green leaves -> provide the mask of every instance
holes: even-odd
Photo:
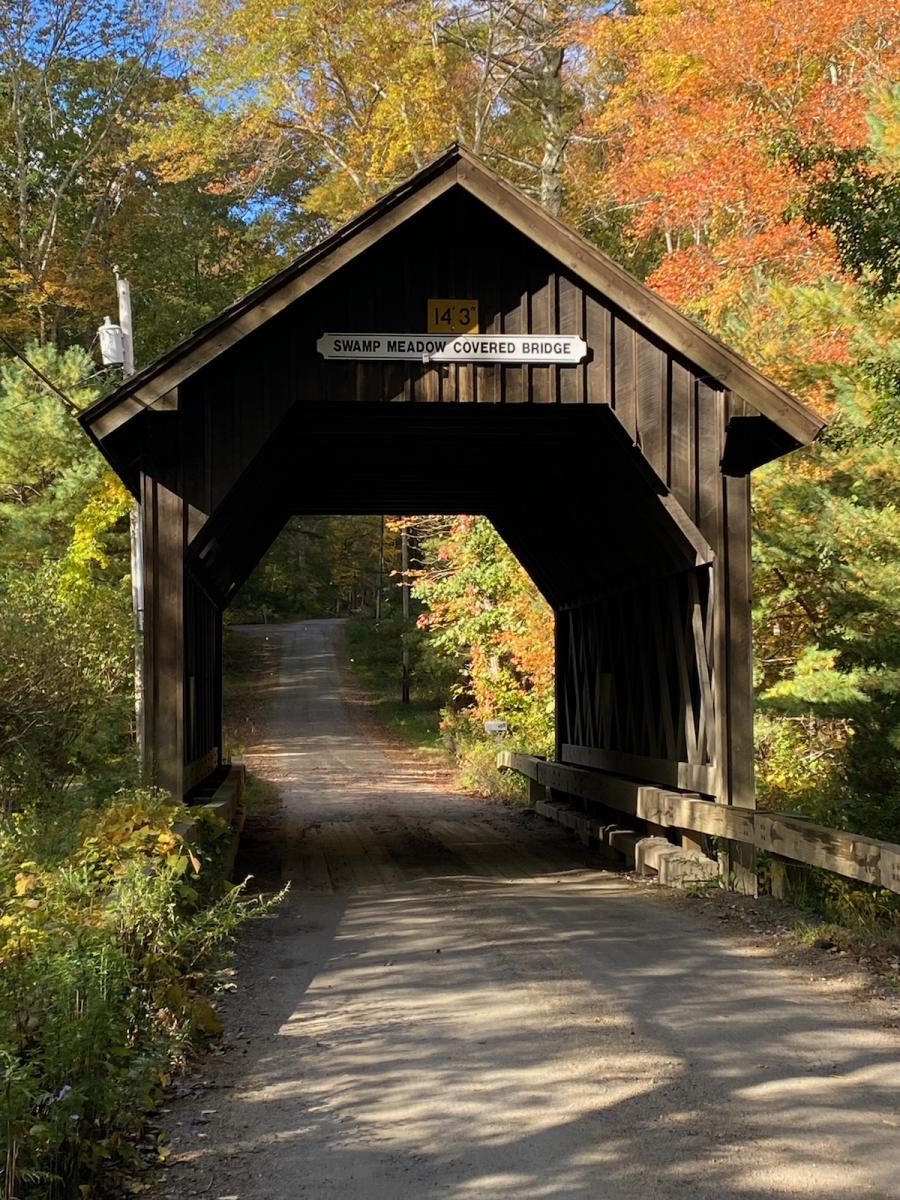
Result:
[[[825,650],[812,645],[804,647],[789,673],[761,694],[761,700],[788,711],[801,712],[811,708],[825,712],[830,711],[843,712],[859,704],[868,704],[871,698],[861,689],[867,673],[860,669],[840,670],[836,664],[840,653],[834,649]]]
[[[131,501],[121,484],[113,478],[63,402],[19,360],[0,360],[0,659],[0,808],[39,800],[65,786],[86,771],[116,787],[134,769],[129,758],[129,690],[132,662],[127,516]],[[97,396],[93,361],[77,347],[64,351],[32,344],[28,348],[29,359],[81,408]]]
[[[813,174],[814,181],[803,207],[803,216],[813,226],[833,230],[843,265],[878,299],[897,291],[900,281],[900,141],[900,83],[876,89],[868,119],[871,137],[869,146],[848,148],[820,147],[801,156],[800,166]]]
[[[4,984],[0,992],[0,1161],[7,1163],[9,1193],[44,1200],[89,1184],[103,1170],[110,1189],[119,1194],[116,1174],[130,1153],[129,1138],[141,1126],[147,1109],[158,1101],[168,1067],[190,1036],[215,1037],[222,1029],[202,982],[216,950],[251,913],[266,909],[242,898],[240,888],[202,891],[188,881],[200,882],[215,852],[213,831],[195,850],[172,827],[185,813],[159,792],[124,792],[103,803],[87,791],[68,801],[56,831],[23,815],[0,822],[0,963]]]

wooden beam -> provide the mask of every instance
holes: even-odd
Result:
[[[658,495],[658,499],[667,515],[675,525],[684,538],[693,548],[696,556],[694,565],[703,566],[711,564],[714,558],[714,552],[701,532],[690,518],[671,492],[666,491]]]
[[[219,764],[219,749],[216,745],[205,755],[186,765],[184,769],[184,788],[186,793],[190,791],[215,771]]]
[[[750,522],[750,477],[738,478],[723,477],[726,563],[724,575],[726,612],[726,718],[729,747],[728,762],[728,789],[731,802],[748,807],[755,807],[753,721],[751,551]]]
[[[142,476],[142,520],[144,540],[145,582],[145,690],[147,759],[144,773],[153,784],[170,792],[178,803],[184,796],[184,556],[186,536],[185,505],[177,492],[160,479],[144,472]]]
[[[684,762],[676,762],[620,752],[567,744],[563,744],[560,755],[563,762],[635,778],[655,785],[695,791],[711,797],[715,796],[715,777],[712,767]]]
[[[498,768],[516,771],[541,785],[610,807],[646,821],[669,828],[710,835],[749,844],[786,859],[825,869],[834,873],[900,894],[900,845],[818,825],[799,816],[718,804],[684,793],[677,793],[562,763],[555,763],[517,752],[501,751],[497,758]]]
[[[640,819],[664,826],[722,837],[753,840],[753,824],[747,814],[751,811],[718,804],[695,795],[673,792],[610,775],[565,764],[549,762],[519,753],[504,751],[498,757],[498,765],[502,768],[514,770],[554,790],[604,805]]]
[[[900,893],[900,846],[819,825],[790,815],[757,812],[755,820],[755,842],[758,847],[787,859],[830,870],[840,875]]]

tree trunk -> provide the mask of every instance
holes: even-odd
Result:
[[[543,132],[543,150],[540,179],[540,198],[542,206],[554,215],[560,215],[563,203],[563,180],[562,171],[564,155],[569,138],[571,121],[569,107],[564,89],[562,73],[565,51],[563,47],[548,44],[542,52],[540,99],[540,119]]]

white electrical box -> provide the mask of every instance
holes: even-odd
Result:
[[[124,339],[123,332],[120,326],[112,322],[108,315],[98,331],[99,340],[102,362],[107,365],[122,365],[124,361]]]

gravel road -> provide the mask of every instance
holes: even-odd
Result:
[[[238,947],[236,989],[223,1004],[226,1051],[207,1059],[164,1117],[173,1153],[154,1195],[235,1200],[564,1200],[637,1200],[865,1196],[900,1199],[900,1040],[833,984],[819,986],[723,929],[706,913],[674,905],[602,867],[569,834],[529,813],[452,794],[440,773],[392,746],[360,718],[337,670],[341,623],[318,621],[244,631],[276,641],[281,671],[263,742],[246,755],[250,769],[278,783],[284,795],[283,820],[260,866],[265,882],[291,881],[290,896],[276,915],[252,925]]]

